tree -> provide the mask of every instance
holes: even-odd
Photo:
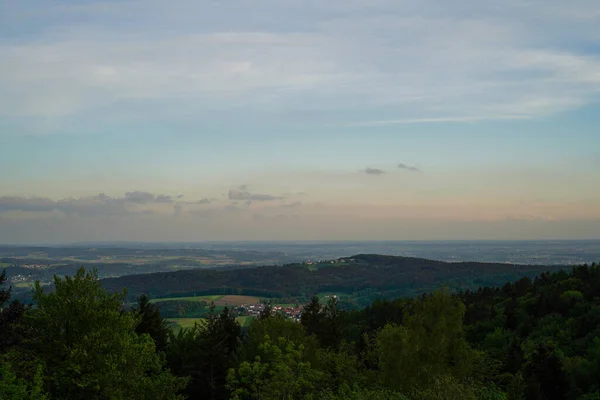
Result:
[[[322,327],[321,323],[323,315],[321,311],[322,307],[319,301],[318,296],[313,296],[308,304],[304,305],[301,317],[301,323],[304,328],[309,335],[318,335]]]
[[[274,343],[278,343],[279,337],[298,344],[303,344],[305,352],[309,353],[312,360],[317,347],[317,343],[315,337],[308,337],[302,325],[285,318],[280,315],[276,315],[269,318],[263,319],[258,318],[251,321],[250,325],[237,354],[238,359],[242,361],[253,361],[256,356],[260,355],[260,347],[264,342],[266,335]]]
[[[0,360],[0,399],[23,400],[46,400],[47,398],[43,391],[42,371],[41,366],[38,366],[32,380],[27,380],[18,378],[10,365],[2,360]]]
[[[216,400],[227,399],[228,393],[226,388],[227,372],[234,364],[234,353],[238,345],[241,331],[240,325],[236,322],[235,318],[226,306],[218,315],[215,311],[215,307],[212,303],[210,312],[206,320],[188,330],[181,330],[177,335],[172,337],[167,350],[167,360],[172,371],[179,376],[190,376],[190,381],[184,393],[191,398],[198,398]]]
[[[264,303],[264,307],[262,311],[260,313],[258,317],[260,319],[266,319],[272,317],[273,312],[273,308],[271,302],[272,301],[269,301]]]
[[[535,349],[524,369],[524,375],[527,385],[527,398],[532,399],[556,400],[560,399],[564,399],[569,388],[569,383],[563,368],[562,362],[553,345],[547,344],[538,344]]]
[[[53,398],[120,399],[179,399],[178,393],[185,385],[186,379],[174,377],[164,369],[164,360],[155,351],[155,345],[149,335],[136,335],[135,328],[138,322],[134,314],[122,311],[125,294],[109,294],[101,287],[95,272],[87,273],[81,267],[74,277],[54,278],[55,292],[45,294],[40,284],[36,282],[34,293],[35,307],[26,313],[26,319],[31,335],[25,346],[42,364],[45,372],[44,381],[46,389]]]
[[[11,347],[17,344],[21,341],[20,333],[16,328],[15,323],[18,322],[27,308],[20,302],[15,300],[9,303],[11,295],[11,286],[7,289],[0,289],[0,354],[4,353]],[[0,288],[5,283],[7,279],[5,270],[4,269],[0,275]]]
[[[231,392],[231,400],[239,400],[316,399],[321,397],[314,394],[321,385],[319,384],[323,376],[322,372],[312,368],[310,362],[303,360],[303,345],[298,345],[284,338],[279,338],[275,343],[266,334],[260,348],[260,355],[252,362],[244,361],[235,369],[230,369],[228,374],[227,385]]]
[[[165,351],[168,343],[169,334],[170,330],[165,320],[161,316],[159,308],[151,303],[147,295],[143,295],[138,298],[136,310],[135,311],[139,320],[139,324],[136,326],[135,330],[138,335],[147,334],[153,339],[157,350],[161,351]]]
[[[336,296],[332,296],[328,301],[322,312],[321,321],[322,327],[318,335],[321,345],[328,348],[338,349],[341,341],[341,333],[340,312],[338,308],[338,300]]]
[[[386,325],[377,336],[377,344],[382,381],[385,385],[408,395],[416,389],[423,389],[435,383],[437,378],[448,375],[460,380],[469,373],[474,354],[469,348],[462,331],[462,319],[464,315],[464,305],[445,291],[437,291],[432,295],[416,301],[413,314],[405,317],[405,324],[400,326],[392,324]]]

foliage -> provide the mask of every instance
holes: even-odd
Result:
[[[276,342],[272,342],[269,336],[265,335],[264,341],[260,346],[260,355],[252,362],[244,361],[235,369],[230,369],[228,377],[228,386],[232,394],[232,400],[240,400],[311,399],[319,399],[312,394],[319,386],[320,381],[323,377],[323,372],[312,368],[310,362],[303,360],[303,345],[297,345],[281,336]]]
[[[81,268],[74,277],[54,278],[55,292],[46,295],[41,286],[36,284],[34,296],[36,307],[27,312],[25,316],[30,335],[27,341],[27,348],[44,367],[44,381],[46,389],[52,397],[63,398],[110,399],[171,399],[180,398],[176,394],[185,384],[185,379],[174,377],[163,368],[164,362],[156,352],[152,339],[147,335],[138,336],[135,332],[137,321],[134,315],[122,310],[123,294],[108,294],[99,284],[95,273],[87,273]]]
[[[168,364],[173,372],[179,376],[190,376],[190,381],[185,391],[188,396],[206,399],[226,399],[228,395],[226,384],[228,369],[232,367],[234,362],[234,354],[237,348],[241,332],[239,325],[226,306],[220,314],[216,314],[212,305],[211,312],[203,325],[196,324],[193,329],[183,329],[176,335],[172,335],[167,351]]]
[[[445,291],[437,291],[433,294],[415,302],[413,313],[407,317],[404,325],[387,324],[377,336],[377,342],[382,381],[388,386],[404,393],[410,393],[415,389],[427,387],[447,375],[460,380],[469,374],[474,355],[463,336],[462,323],[464,312],[464,305]]]
[[[505,388],[509,399],[568,399],[592,398],[600,389],[600,301],[600,266],[594,264],[574,267],[571,272],[544,273],[534,279],[522,279],[499,288],[481,288],[476,291],[467,291],[459,295],[466,304],[465,330],[471,344],[499,362],[500,368],[488,377]]]
[[[451,263],[415,258],[363,254],[350,257],[355,261],[342,264],[329,264],[312,272],[303,264],[294,264],[282,266],[265,266],[232,270],[228,269],[200,269],[140,275],[133,275],[106,279],[102,282],[108,290],[116,291],[123,287],[127,287],[130,294],[137,296],[145,293],[155,298],[177,296],[212,294],[241,294],[272,298],[296,298],[305,301],[310,299],[310,294],[325,293],[361,294],[359,304],[367,305],[378,296],[384,296],[389,298],[426,293],[451,280],[456,288],[476,288],[483,284],[498,285],[525,276],[533,277],[550,268],[557,270],[561,267],[529,266],[471,262]]]
[[[160,309],[141,296],[133,312],[123,308],[124,293],[109,294],[101,287],[95,274],[81,270],[72,278],[55,278],[55,292],[46,294],[38,283],[33,294],[37,304],[31,309],[14,306],[11,312],[10,289],[0,292],[3,333],[10,333],[0,352],[0,398],[28,399],[33,398],[151,399],[181,398],[179,390],[190,399],[237,400],[271,399],[336,400],[435,400],[439,399],[508,400],[600,399],[600,265],[574,267],[570,272],[543,273],[533,278],[525,277],[499,287],[487,287],[456,293],[441,289],[416,298],[378,299],[362,310],[343,310],[335,296],[323,305],[315,295],[305,306],[299,323],[267,312],[252,321],[244,333],[227,306],[218,312],[212,304],[203,323],[174,334],[164,323]],[[349,281],[356,283],[351,269],[377,265],[384,271],[430,265],[415,259],[363,255],[350,270]],[[250,280],[268,271],[271,280],[288,274],[280,268],[271,268],[260,273],[244,272]],[[337,278],[331,266],[312,271],[313,277],[325,270],[330,287]],[[430,273],[421,270],[420,280]]]
[[[138,318],[139,322],[136,327],[135,330],[138,335],[147,334],[153,339],[157,350],[161,351],[165,351],[168,342],[169,334],[169,328],[166,322],[162,317],[160,312],[157,306],[152,304],[146,295],[142,295],[138,300],[135,312]]]
[[[21,318],[26,309],[25,305],[16,300],[9,302],[11,295],[11,287],[7,289],[0,289],[0,349],[0,354],[6,352],[11,347],[19,343],[21,339],[20,334],[15,323]],[[0,275],[0,288],[6,281],[6,271],[4,270]]]
[[[18,378],[10,365],[0,359],[0,399],[25,400],[46,400],[48,397],[44,394],[42,378],[42,369],[39,364],[32,379],[28,380]]]
[[[237,357],[239,361],[253,361],[256,357],[260,355],[260,348],[267,336],[271,342],[278,343],[278,338],[283,338],[291,342],[298,344],[302,344],[305,352],[313,359],[316,349],[318,345],[314,338],[308,336],[303,326],[279,315],[275,315],[264,318],[253,319],[249,326],[243,342],[237,353]]]

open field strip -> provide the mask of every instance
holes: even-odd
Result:
[[[160,298],[152,299],[151,302],[153,303],[157,302],[174,301],[204,301],[208,302],[218,300],[222,297],[224,296],[220,295],[207,295],[205,296],[194,296],[182,297]]]
[[[166,320],[173,329],[176,332],[182,329],[188,329],[194,327],[195,323],[202,324],[205,320],[205,318],[170,318]],[[236,317],[236,321],[242,326],[248,326],[254,317],[246,316]]]

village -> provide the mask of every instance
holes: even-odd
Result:
[[[294,307],[285,307],[278,305],[272,306],[272,307],[271,313],[274,315],[278,314],[283,316],[288,319],[291,319],[297,322],[300,322],[302,311],[302,306]],[[240,316],[246,316],[257,317],[261,315],[265,309],[265,304],[258,303],[256,304],[242,304],[236,309]]]

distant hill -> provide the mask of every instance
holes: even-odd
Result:
[[[280,298],[306,298],[316,293],[330,292],[351,294],[356,297],[365,296],[369,299],[379,295],[383,297],[414,296],[444,285],[452,289],[476,288],[482,286],[495,286],[526,276],[532,277],[544,272],[571,268],[559,266],[522,265],[470,262],[460,262],[452,263],[416,258],[370,254],[360,254],[318,264],[318,268],[305,264],[293,264],[282,266],[266,266],[235,270],[191,270],[126,276],[101,280],[103,286],[110,291],[117,291],[127,287],[128,297],[133,298],[144,293],[156,298],[208,294],[241,294]]]

